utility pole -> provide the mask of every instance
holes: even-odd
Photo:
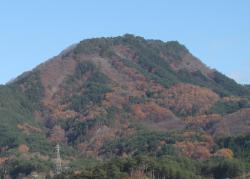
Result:
[[[56,161],[56,174],[58,175],[62,173],[62,167],[60,153],[60,146],[58,143],[56,146],[56,152],[57,156]]]

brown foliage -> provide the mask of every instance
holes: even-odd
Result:
[[[54,126],[52,130],[51,129],[51,133],[49,137],[49,140],[53,142],[65,142],[66,140],[65,133],[64,129],[63,129],[59,126]]]
[[[116,50],[117,55],[121,56],[119,57],[130,59],[135,60],[137,56],[136,55],[136,54],[132,49],[122,45],[118,45],[114,46],[114,48],[115,52]]]
[[[59,87],[63,81],[66,77],[74,72],[76,64],[76,62],[72,56],[67,57],[67,59],[63,58],[61,57],[63,56],[57,56],[43,64],[38,67],[41,73],[41,80],[45,90],[45,100],[49,100],[50,101],[55,93],[59,90]]]
[[[214,142],[212,136],[211,136],[206,133],[202,133],[194,131],[186,131],[180,134],[183,139],[182,141],[176,143],[176,147],[180,150],[183,155],[189,157],[196,159],[203,160],[205,160],[212,156],[211,152],[214,145]]]
[[[221,120],[213,126],[213,135],[217,137],[223,137],[241,134],[245,134],[249,132],[250,130],[249,115],[250,117],[250,108],[245,108],[231,114],[230,114],[223,116],[223,119]]]
[[[180,83],[169,89],[166,95],[167,95],[166,103],[168,104],[169,108],[174,110],[177,113],[183,115],[188,115],[201,114],[209,110],[212,105],[219,100],[219,96],[215,93],[209,89],[196,86],[190,84],[186,84]]]
[[[198,59],[191,54],[189,53],[185,53],[181,54],[182,58],[179,60],[175,60],[171,63],[170,67],[171,66],[173,70],[178,71],[184,69],[190,72],[202,71],[201,72],[202,74],[209,77],[212,73],[213,75],[213,70],[212,70],[209,68]]]
[[[133,106],[133,110],[135,114],[135,116],[139,118],[140,119],[145,119],[146,117],[146,113],[144,112],[143,111],[142,105],[140,104],[136,104]]]
[[[24,124],[18,124],[17,127],[18,128],[22,130],[23,131],[25,132],[23,133],[30,134],[34,133],[38,133],[42,132],[42,130],[38,128],[34,127],[27,123],[22,123]]]
[[[213,131],[217,134],[224,130],[229,134],[236,133],[240,130],[249,131],[250,125],[247,123],[250,112],[245,110],[223,117],[219,115],[205,115],[213,104],[220,99],[218,95],[209,89],[189,84],[179,83],[167,89],[155,81],[147,79],[139,70],[124,63],[124,60],[137,63],[138,61],[138,55],[133,49],[122,45],[116,45],[112,47],[115,54],[111,57],[103,56],[96,54],[88,54],[81,53],[76,56],[72,53],[66,56],[60,55],[38,67],[40,74],[42,85],[45,90],[45,95],[42,101],[46,114],[40,113],[35,114],[39,118],[44,118],[52,120],[65,120],[70,118],[79,119],[79,121],[83,121],[87,119],[93,119],[99,116],[105,115],[105,109],[111,106],[115,106],[120,109],[129,103],[129,96],[142,97],[146,98],[146,103],[135,104],[131,106],[135,117],[140,120],[144,124],[152,128],[159,130],[169,130],[169,128],[178,129],[176,126],[182,126],[182,124],[175,123],[178,119],[173,113],[183,116],[190,116],[183,119],[183,126],[188,125],[195,125],[203,127],[211,122],[217,124]],[[91,106],[84,114],[78,113],[69,109],[70,104],[64,97],[70,98],[76,94],[81,94],[82,87],[91,74],[82,75],[80,79],[75,79],[74,83],[70,84],[66,83],[68,77],[74,74],[77,63],[86,61],[90,61],[96,64],[99,70],[111,80],[109,86],[113,91],[106,94],[104,99],[100,105]],[[210,155],[211,148],[214,144],[212,137],[203,133],[201,137],[203,140],[194,142],[195,132],[190,131],[182,133],[185,140],[175,145],[182,151],[184,155],[198,159],[207,159]],[[86,151],[90,151],[96,154],[105,141],[115,138],[119,130],[123,130],[122,126],[108,127],[103,125],[94,127],[89,131],[87,142],[78,145],[79,149]],[[190,54],[185,52],[180,54],[181,59],[172,61],[164,52],[160,52],[162,58],[168,61],[175,72],[184,69],[190,72],[194,72],[200,70],[203,75],[209,77],[212,71]],[[54,142],[66,142],[65,131],[59,126],[54,126],[50,132],[49,139]],[[25,123],[26,124],[18,124],[18,128],[29,134],[37,132],[42,132],[42,130]],[[134,131],[124,127],[124,131],[121,132],[121,136],[128,135],[133,135]],[[215,155],[222,155],[229,156],[230,152],[224,150]],[[237,98],[229,97],[222,100],[227,101],[231,101],[240,100]],[[115,116],[116,121],[127,117],[121,116]],[[24,152],[28,150],[24,145],[20,150]],[[133,115],[128,112],[127,115]],[[166,123],[169,121],[174,123]],[[235,125],[240,121],[239,125]]]
[[[135,114],[136,117],[143,120],[144,119],[148,119],[157,121],[161,121],[170,119],[174,118],[174,114],[169,110],[158,105],[157,103],[153,102],[148,102],[144,104],[137,104],[133,105],[133,110]]]
[[[9,158],[5,157],[0,157],[0,165],[4,164]]]
[[[25,153],[29,152],[29,147],[25,144],[21,144],[20,146],[19,144],[18,151],[21,153]]]
[[[211,114],[209,115],[205,115],[191,116],[184,118],[185,123],[189,125],[204,125],[208,123],[215,122],[222,120],[224,118],[221,115],[217,114]]]
[[[202,143],[183,141],[185,142],[178,142],[176,143],[176,147],[179,148],[183,155],[189,157],[196,159],[203,160],[208,159],[211,155],[211,154],[208,148]]]
[[[229,159],[233,158],[233,151],[231,149],[227,148],[224,148],[219,150],[213,155],[216,156],[225,158],[229,158]]]
[[[91,155],[95,156],[97,155],[99,150],[107,140],[111,140],[115,138],[116,136],[116,130],[108,127],[104,125],[102,126],[98,126],[89,131],[87,135],[88,135],[88,143],[82,143],[78,144],[78,148],[80,151],[84,151],[87,155]]]

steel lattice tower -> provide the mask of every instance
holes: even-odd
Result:
[[[61,161],[60,150],[60,146],[58,143],[56,146],[56,152],[57,156],[56,161],[56,173],[57,175],[62,173],[62,166]]]

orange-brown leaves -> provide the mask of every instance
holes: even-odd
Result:
[[[140,119],[144,119],[146,116],[146,112],[143,112],[143,109],[141,108],[143,108],[141,104],[136,104],[133,106],[133,110],[135,114],[135,116],[139,118]]]
[[[19,144],[18,151],[21,153],[25,153],[29,152],[29,147],[25,144],[21,144],[20,146]]]
[[[118,55],[123,58],[132,59],[132,60],[136,59],[136,53],[129,48],[125,46],[121,45],[118,45],[114,46],[114,48],[115,52],[116,50],[117,55]]]
[[[217,114],[212,114],[210,115],[204,115],[194,116],[190,116],[184,119],[185,123],[191,125],[200,125],[205,124],[210,122],[214,122],[222,120],[224,118],[221,115]]]
[[[82,143],[78,144],[78,148],[80,151],[84,151],[86,154],[91,155],[95,155],[97,154],[99,150],[103,145],[106,141],[114,139],[116,136],[115,129],[110,128],[104,125],[99,127],[93,128],[93,129],[89,131],[88,138],[89,142],[88,144],[84,143]]]
[[[176,143],[176,147],[180,150],[183,155],[189,157],[196,159],[203,160],[207,159],[212,156],[211,151],[214,144],[213,138],[205,133],[199,133],[192,131],[187,131],[183,133],[182,134],[183,140],[179,142]]]
[[[209,149],[201,143],[194,143],[186,141],[182,142],[177,142],[176,147],[179,148],[183,155],[189,157],[196,159],[205,160],[203,159],[208,159],[211,155]]]
[[[231,114],[230,114],[223,116],[223,120],[220,121],[214,126],[213,131],[214,131],[213,135],[218,137],[224,137],[232,135],[245,134],[247,134],[250,130],[249,120],[250,112],[250,108],[245,108]]]
[[[188,71],[189,72],[195,72],[200,71],[203,75],[207,76],[211,76],[211,75],[213,72],[213,70],[212,70],[205,65],[198,59],[189,53],[182,53],[182,58],[179,60],[175,60],[169,65],[171,66],[173,70],[178,71],[183,69]]]
[[[167,97],[166,102],[170,108],[171,109],[180,115],[190,115],[201,114],[209,110],[212,105],[219,100],[219,96],[215,93],[209,89],[196,86],[188,84],[184,84],[180,83],[170,88],[167,93]]]
[[[51,100],[52,96],[59,90],[59,87],[64,80],[64,79],[68,77],[68,75],[73,74],[74,70],[75,70],[76,62],[72,56],[67,57],[67,60],[61,56],[58,56],[54,58],[43,64],[38,67],[40,69],[41,75],[41,79],[43,86],[45,90],[45,100]]]
[[[149,103],[141,104],[137,104],[133,105],[133,110],[135,114],[136,117],[140,119],[149,119],[157,121],[165,120],[174,118],[174,116],[171,111],[166,108],[164,108],[160,106],[154,102],[147,102]]]
[[[224,148],[219,150],[213,155],[220,157],[227,158],[231,159],[232,157],[233,159],[233,151],[231,149],[227,148]]]
[[[22,123],[24,124],[19,124],[18,123],[17,128],[21,129],[24,133],[29,134],[34,133],[38,133],[42,132],[41,129],[34,127],[27,123]]]
[[[0,157],[0,165],[4,164],[9,158],[5,157]]]
[[[66,140],[65,135],[65,131],[59,126],[54,126],[52,130],[51,129],[51,133],[49,139],[49,140],[53,142],[65,142]]]
[[[76,112],[68,109],[69,108],[68,105],[55,104],[45,100],[43,102],[43,106],[51,112],[51,116],[55,119],[65,119],[74,118],[77,114]]]

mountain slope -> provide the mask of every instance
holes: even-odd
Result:
[[[1,156],[18,159],[15,155],[17,149],[21,154],[20,146],[25,145],[29,150],[23,153],[28,153],[31,159],[37,151],[43,156],[38,159],[44,162],[46,167],[52,165],[53,147],[57,142],[64,146],[65,165],[76,166],[69,161],[73,158],[81,158],[80,154],[104,159],[116,156],[136,156],[140,154],[151,155],[175,155],[165,148],[179,149],[179,155],[204,160],[216,155],[217,139],[248,133],[250,125],[248,121],[250,105],[250,90],[247,86],[243,86],[215,70],[210,69],[190,53],[187,48],[175,41],[167,42],[156,40],[148,40],[128,34],[120,37],[108,38],[100,38],[85,40],[71,47],[33,70],[22,75],[8,85],[0,87],[1,138],[0,146],[2,151]]]

